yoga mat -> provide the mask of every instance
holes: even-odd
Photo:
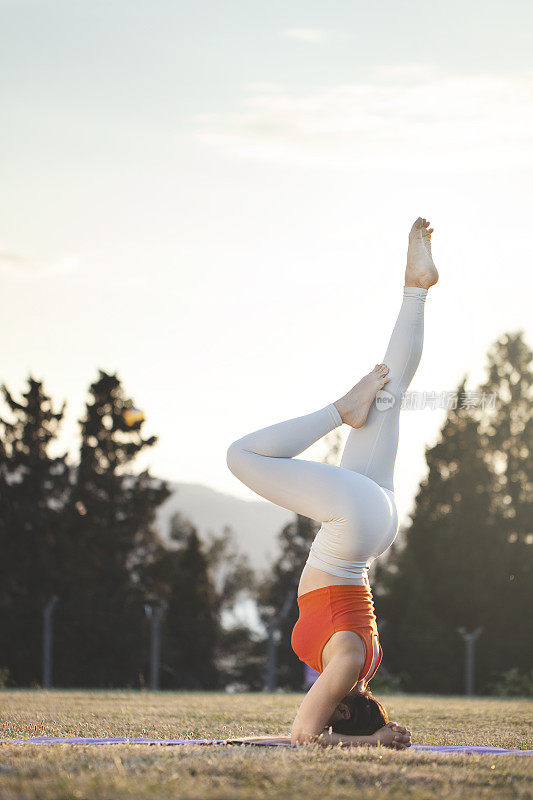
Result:
[[[235,739],[225,740],[154,739],[146,738],[93,738],[71,737],[38,736],[25,739],[0,739],[0,743],[23,744],[95,744],[99,745],[112,744],[137,744],[164,745],[168,746],[189,744],[206,745],[224,744],[231,745],[272,746],[294,747],[288,743],[266,742],[255,742]],[[408,751],[423,751],[439,753],[456,753],[529,756],[533,755],[533,750],[511,750],[499,747],[481,746],[453,746],[413,744]]]

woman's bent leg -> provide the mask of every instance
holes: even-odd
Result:
[[[352,428],[347,439],[340,463],[341,467],[366,475],[384,488],[394,491],[393,476],[399,436],[399,419],[402,396],[411,382],[420,361],[423,344],[425,299],[427,294],[427,289],[405,286],[401,307],[383,362],[388,367],[390,380],[372,405],[365,423],[361,428]]]
[[[278,505],[299,514],[321,522],[333,519],[338,514],[342,496],[346,494],[345,483],[342,479],[343,470],[334,465],[293,458],[335,428],[343,423],[336,406],[332,403],[327,406],[309,414],[275,424],[251,433],[232,443],[227,451],[227,464],[232,473],[256,493]]]

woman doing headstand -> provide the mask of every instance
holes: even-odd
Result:
[[[231,472],[253,491],[278,505],[321,523],[300,578],[298,590],[299,618],[292,632],[291,644],[298,657],[320,673],[301,704],[292,727],[291,742],[298,745],[313,741],[342,745],[380,744],[400,749],[410,746],[410,734],[404,727],[388,722],[386,712],[366,688],[379,666],[382,656],[368,575],[370,564],[390,547],[398,532],[398,519],[394,495],[393,474],[398,443],[401,400],[416,371],[422,354],[425,301],[428,289],[438,281],[438,273],[432,260],[429,222],[419,217],[410,230],[402,303],[383,361],[341,398],[312,413],[278,423],[249,434],[230,444],[226,461]],[[293,458],[343,422],[351,427],[339,466]]]

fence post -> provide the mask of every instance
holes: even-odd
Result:
[[[45,604],[43,608],[43,653],[42,676],[42,688],[47,689],[51,688],[52,678],[52,616],[54,607],[59,599],[57,595],[53,595]]]
[[[151,690],[156,691],[159,689],[160,654],[161,648],[161,625],[162,619],[168,607],[168,603],[164,602],[154,611],[151,605],[145,604],[145,610],[146,616],[150,619],[151,627],[151,647],[150,670],[150,680]]]
[[[476,640],[483,630],[483,627],[479,627],[470,633],[463,627],[457,629],[457,631],[462,637],[465,642],[465,696],[472,696],[474,693],[474,646]]]

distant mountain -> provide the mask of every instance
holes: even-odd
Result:
[[[295,517],[294,513],[265,501],[247,501],[200,484],[178,483],[167,482],[172,494],[157,510],[155,524],[156,531],[164,541],[168,540],[171,517],[178,511],[190,520],[203,538],[210,533],[221,534],[225,526],[229,526],[233,531],[237,548],[249,557],[251,566],[258,571],[264,571],[269,567],[278,555],[277,537],[281,529]]]

